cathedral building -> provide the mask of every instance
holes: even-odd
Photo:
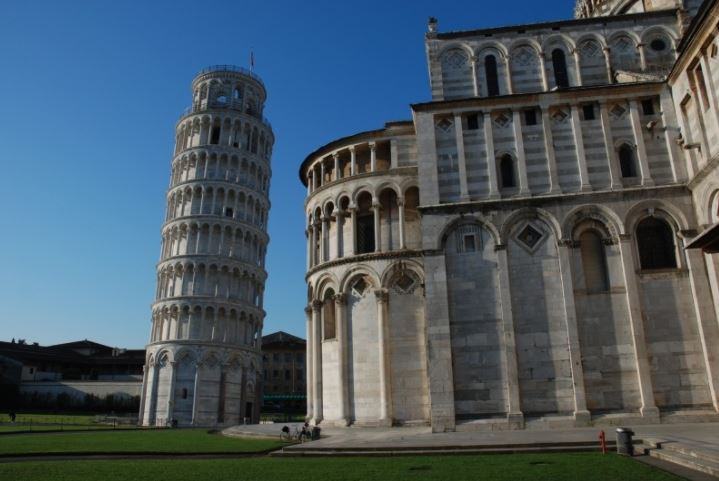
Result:
[[[308,155],[300,166],[300,180],[306,185],[308,418],[318,424],[379,426],[429,423],[434,431],[718,420],[719,416],[719,259],[707,245],[717,241],[719,215],[719,38],[719,2],[708,0],[578,0],[573,20],[466,31],[440,31],[437,19],[430,19],[425,42],[432,100],[411,105],[412,118],[332,141]]]
[[[264,267],[268,236],[270,162],[274,138],[270,124],[263,116],[266,91],[262,80],[252,72],[229,64],[203,69],[192,82],[192,103],[176,124],[176,137],[159,262],[157,266],[157,288],[152,311],[152,323],[144,370],[139,422],[145,425],[215,426],[259,421],[261,401],[261,335],[264,317],[263,302],[264,285],[267,275]]]

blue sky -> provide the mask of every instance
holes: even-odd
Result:
[[[270,91],[265,114],[271,120],[276,137],[271,193],[265,333],[280,329],[304,336],[305,248],[302,211],[304,192],[296,172],[305,154],[337,137],[381,127],[386,120],[410,119],[409,103],[429,100],[429,91],[423,40],[428,16],[437,16],[440,32],[571,18],[573,0],[546,2],[516,0],[503,2],[414,0],[398,2],[367,0],[361,2],[233,1],[24,1],[4,0],[0,5],[0,183],[3,204],[0,233],[0,339],[21,338],[47,344],[86,338],[116,346],[143,347],[149,335],[149,312],[155,289],[154,266],[158,259],[175,123],[190,100],[189,84],[198,70],[212,64],[248,65],[250,49],[255,50],[256,70]]]

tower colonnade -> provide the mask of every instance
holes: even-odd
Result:
[[[176,126],[176,146],[172,162],[160,256],[150,339],[147,350],[140,414],[143,425],[164,425],[171,422],[186,426],[215,426],[258,421],[261,401],[260,371],[261,367],[260,344],[264,316],[263,301],[265,279],[264,261],[269,240],[268,230],[270,159],[274,137],[270,124],[262,115],[266,93],[262,81],[252,72],[234,66],[216,66],[204,70],[192,81],[193,101]]]

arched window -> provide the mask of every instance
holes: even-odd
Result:
[[[552,60],[553,68],[555,79],[555,84],[557,87],[564,88],[569,87],[569,82],[565,55],[562,49],[557,48],[552,51]]]
[[[335,293],[332,289],[328,289],[325,293],[324,296],[322,308],[323,336],[323,340],[334,339],[336,336],[336,329],[335,314],[334,297]]]
[[[216,125],[212,127],[211,132],[211,136],[210,143],[213,144],[217,144],[219,143],[220,135],[220,125]]]
[[[368,253],[374,252],[375,246],[374,213],[372,207],[372,199],[370,194],[363,192],[358,198],[358,208],[356,222],[356,238],[357,254]]]
[[[233,91],[233,99],[235,100],[239,100],[241,96],[239,88],[235,88]]]
[[[488,96],[495,96],[499,95],[499,88],[497,66],[496,57],[493,55],[488,55],[485,59],[485,73],[487,85]]]
[[[637,243],[640,260],[641,269],[661,269],[676,268],[677,264],[673,230],[666,221],[655,217],[648,217],[640,222],[636,229]]]
[[[636,167],[636,163],[635,159],[634,150],[630,145],[626,144],[622,144],[619,149],[619,154],[620,168],[622,177],[627,178],[637,177]]]
[[[579,239],[581,256],[586,288],[588,292],[599,292],[608,291],[609,285],[605,249],[600,235],[595,231],[591,230],[587,230],[580,235]]]
[[[509,154],[506,154],[501,157],[500,162],[500,180],[502,188],[511,188],[516,187],[515,175],[514,170],[514,162],[512,158]]]

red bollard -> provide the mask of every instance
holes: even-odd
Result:
[[[606,454],[607,450],[606,441],[606,436],[604,431],[602,429],[599,434],[599,438],[600,444],[602,451],[603,454]]]

